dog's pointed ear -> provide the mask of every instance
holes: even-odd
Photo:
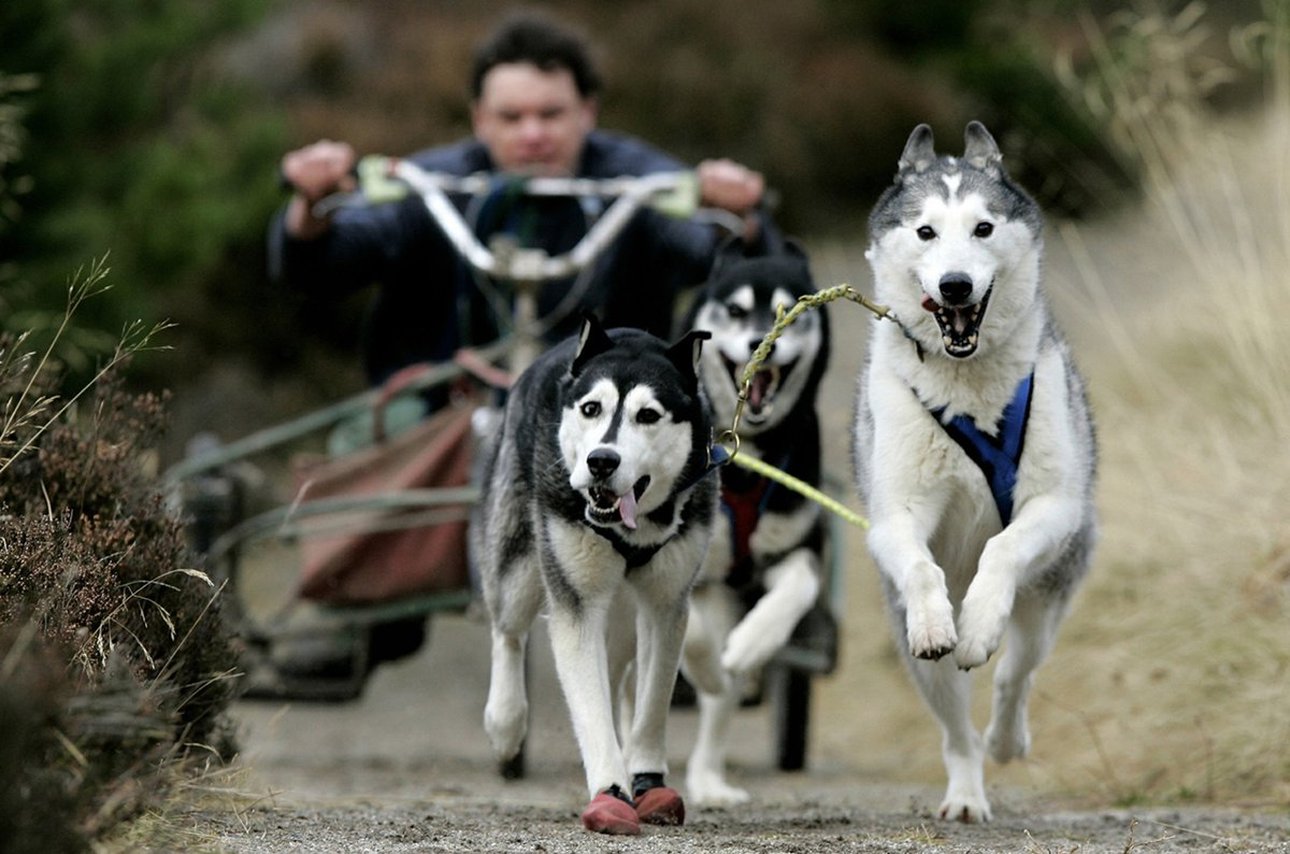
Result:
[[[709,280],[715,280],[723,269],[730,264],[745,257],[746,247],[742,238],[738,236],[732,236],[721,243],[716,252],[712,266],[709,273]]]
[[[798,259],[809,266],[809,256],[804,246],[796,239],[792,237],[786,237],[783,242],[784,246],[784,254],[790,257]]]
[[[668,348],[667,355],[668,359],[676,366],[681,375],[689,379],[693,379],[697,386],[699,361],[702,349],[702,342],[711,338],[711,332],[704,330],[692,330]]]
[[[933,131],[927,123],[921,123],[912,131],[899,161],[898,169],[901,174],[911,170],[916,173],[926,170],[935,159]]]
[[[965,144],[964,159],[972,166],[979,169],[986,169],[1000,166],[1002,159],[1002,155],[994,138],[980,121],[972,120],[965,128]]]
[[[607,351],[613,347],[613,342],[596,316],[587,311],[584,316],[576,352],[570,367],[571,376],[577,376],[588,361],[598,355]]]

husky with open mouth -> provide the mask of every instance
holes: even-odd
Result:
[[[942,753],[949,780],[941,818],[983,822],[991,817],[982,771],[986,753],[1000,763],[1025,755],[1030,747],[1026,702],[1036,669],[1049,653],[1076,586],[1087,571],[1096,535],[1093,495],[1096,461],[1095,436],[1081,378],[1041,291],[1042,222],[1039,207],[1004,171],[996,142],[982,124],[968,124],[962,158],[935,154],[931,128],[919,125],[907,140],[895,181],[870,212],[868,252],[878,300],[891,308],[902,324],[880,323],[873,329],[867,363],[859,378],[854,444],[858,486],[872,521],[867,544],[882,578],[897,638],[907,653],[912,676],[943,730]],[[991,720],[982,738],[971,721],[971,670],[984,664],[1007,641],[995,672]]]
[[[818,505],[761,475],[731,464],[721,470],[722,501],[708,557],[692,597],[683,670],[696,689],[700,716],[697,740],[687,765],[686,790],[692,803],[722,807],[748,800],[748,792],[729,783],[726,776],[729,724],[745,693],[746,684],[788,642],[804,616],[816,606],[831,627],[833,617],[819,600],[825,524]],[[783,253],[745,258],[737,241],[723,248],[708,282],[690,312],[687,324],[713,333],[701,357],[700,374],[720,429],[730,427],[747,365],[782,310],[788,311],[800,297],[815,291],[807,259],[791,242]],[[823,312],[805,312],[785,330],[751,380],[739,428],[739,453],[756,457],[818,488],[822,463],[816,393],[828,359],[828,318]]]
[[[526,735],[528,714],[523,654],[532,622],[545,606],[555,664],[582,757],[591,801],[581,817],[588,830],[617,834],[639,834],[641,823],[682,824],[685,814],[681,796],[666,784],[665,725],[685,634],[688,594],[706,552],[716,503],[716,476],[709,476],[710,421],[695,370],[705,332],[692,332],[670,347],[650,334],[634,329],[605,330],[590,316],[578,336],[552,348],[523,373],[509,393],[502,425],[486,453],[481,497],[470,527],[470,551],[492,624],[491,682],[485,710],[485,729],[500,760],[518,754]],[[614,707],[629,671],[635,680],[634,711],[621,745],[615,730]],[[634,666],[630,654],[633,627],[636,639]]]

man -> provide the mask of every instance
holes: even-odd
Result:
[[[341,208],[332,215],[315,216],[315,203],[333,193],[354,189],[355,151],[347,143],[323,140],[286,154],[280,168],[294,194],[270,230],[270,262],[276,276],[312,293],[336,296],[374,283],[378,285],[364,324],[363,355],[369,381],[378,384],[408,364],[449,359],[460,346],[483,344],[498,333],[495,317],[474,278],[416,196],[391,204]],[[686,169],[682,163],[642,141],[597,129],[599,79],[581,40],[542,17],[520,16],[507,20],[476,52],[472,77],[472,138],[418,153],[409,158],[424,169],[462,175],[486,172],[606,178]],[[706,279],[720,238],[712,227],[642,209],[592,270],[578,308],[595,310],[608,326],[636,326],[670,338],[674,297],[679,289]],[[554,254],[570,249],[588,228],[589,214],[576,199],[527,199],[517,211],[515,199],[489,198],[470,218],[481,240],[519,218],[530,226],[520,237]],[[701,205],[722,208],[744,219],[746,239],[757,240],[765,227],[758,209],[765,186],[761,175],[729,160],[707,160],[697,166]],[[278,669],[311,676],[328,671],[350,678],[344,663],[354,660],[349,645],[322,641],[311,648],[276,648]],[[402,657],[418,648],[424,636],[423,620],[415,618],[373,628],[369,641],[371,662]],[[560,303],[574,282],[548,283],[539,296],[539,312],[548,312]],[[554,340],[575,330],[581,313],[573,310],[547,336]],[[337,443],[350,448],[367,435],[362,427]],[[421,416],[422,406],[416,412],[394,416],[405,423]],[[280,685],[264,693],[289,694]]]
[[[332,193],[353,188],[354,149],[342,142],[321,141],[286,154],[280,168],[295,194],[271,231],[271,255],[276,272],[291,283],[315,292],[339,294],[374,282],[380,284],[366,320],[363,347],[369,381],[377,383],[408,363],[448,359],[459,346],[483,343],[497,333],[493,318],[470,273],[415,196],[397,204],[342,209],[333,215],[315,217],[313,203]],[[541,17],[521,16],[509,19],[476,51],[472,80],[472,139],[418,153],[409,158],[425,169],[461,175],[483,172],[606,178],[685,169],[681,162],[637,139],[597,129],[599,78],[580,39]],[[665,337],[671,334],[673,300],[678,289],[704,280],[719,240],[710,225],[674,220],[649,210],[640,213],[591,272],[580,307],[596,311],[609,326],[635,325]],[[765,186],[761,175],[729,160],[706,160],[697,167],[702,205],[722,208],[744,218],[747,237],[756,237],[762,226],[757,209]],[[573,199],[526,200],[530,240],[553,253],[569,249],[588,228],[587,211]],[[516,214],[486,203],[472,225],[484,241]],[[539,311],[553,310],[573,284],[567,281],[542,288]],[[549,335],[553,340],[575,330],[579,312],[574,311]]]

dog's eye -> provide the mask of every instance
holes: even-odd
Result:
[[[654,409],[648,408],[643,408],[637,413],[636,418],[637,423],[647,425],[658,423],[661,419],[661,413]]]
[[[739,320],[745,318],[748,313],[742,306],[734,303],[727,303],[725,307],[730,318],[734,320]]]
[[[602,408],[601,404],[596,401],[587,401],[580,405],[580,413],[586,418],[594,418],[601,414]]]
[[[916,232],[921,241],[928,241],[933,239],[937,236],[935,230],[926,224],[917,228]]]
[[[978,238],[985,238],[990,236],[994,229],[993,224],[987,221],[982,221],[977,224],[974,230],[973,235]]]

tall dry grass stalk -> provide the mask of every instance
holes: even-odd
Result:
[[[1284,802],[1290,798],[1290,453],[1290,346],[1285,319],[1290,263],[1290,68],[1287,64],[1288,21],[1281,4],[1265,24],[1232,34],[1238,45],[1267,59],[1269,98],[1262,115],[1215,122],[1203,109],[1208,82],[1221,78],[1216,70],[1186,62],[1203,28],[1203,8],[1193,3],[1174,18],[1151,15],[1123,18],[1108,35],[1089,29],[1098,65],[1082,93],[1108,106],[1107,120],[1141,164],[1146,183],[1142,207],[1114,223],[1121,245],[1151,258],[1139,267],[1159,274],[1127,282],[1098,252],[1110,229],[1062,225],[1057,237],[1069,252],[1088,299],[1081,318],[1085,340],[1097,344],[1084,354],[1102,439],[1100,506],[1104,532],[1098,562],[1040,687],[1035,707],[1043,776],[1058,788],[1123,802],[1196,798],[1241,802]]]
[[[0,414],[0,477],[11,465],[34,447],[46,430],[105,378],[135,355],[151,350],[168,348],[154,344],[154,338],[173,326],[171,322],[160,322],[148,327],[141,320],[130,323],[123,330],[109,356],[100,362],[92,377],[78,389],[65,396],[39,390],[51,384],[50,373],[54,371],[55,353],[85,301],[103,293],[109,288],[105,281],[111,271],[104,255],[76,271],[68,284],[66,305],[61,321],[50,337],[44,349],[38,353],[26,348],[31,332],[20,333],[11,341],[0,341],[0,378],[25,377],[25,384],[4,398]]]

